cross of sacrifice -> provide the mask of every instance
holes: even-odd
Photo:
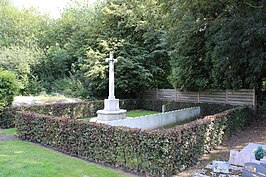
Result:
[[[109,62],[109,94],[108,99],[115,99],[115,95],[114,82],[114,63],[117,62],[117,59],[114,59],[114,53],[112,52],[110,52],[109,58],[105,58],[107,59],[104,61]]]

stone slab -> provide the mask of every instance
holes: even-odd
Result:
[[[230,153],[229,163],[232,164],[242,166],[244,166],[245,163],[250,162],[259,164],[261,162],[255,159],[254,149],[255,150],[260,146],[262,146],[264,150],[266,149],[266,145],[251,143],[248,144],[248,145],[244,147],[241,151],[231,150]]]
[[[261,165],[254,163],[246,163],[244,167],[242,177],[253,177],[251,176],[258,177],[266,177],[266,168]]]
[[[240,153],[245,154],[249,154],[253,156],[254,154],[254,150],[256,150],[259,146],[263,146],[261,147],[265,150],[264,151],[266,150],[266,145],[260,144],[250,143],[240,151]],[[254,158],[255,160],[255,155]]]
[[[224,161],[212,161],[212,171],[215,173],[223,173],[228,174],[229,172],[229,163]]]

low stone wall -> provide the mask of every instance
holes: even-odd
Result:
[[[132,128],[149,129],[154,129],[162,127],[167,125],[176,123],[182,121],[188,120],[195,117],[200,116],[200,107],[191,107],[193,108],[188,108],[162,113],[144,116],[142,116],[134,118],[130,118],[119,120],[110,121],[102,122],[103,123],[114,126],[124,126]]]

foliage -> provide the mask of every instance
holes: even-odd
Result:
[[[89,117],[95,117],[97,111],[103,109],[104,105],[103,101],[94,101],[90,101],[74,103],[56,103],[41,105],[24,106],[13,108],[8,108],[4,110],[0,116],[0,128],[11,128],[15,126],[15,117],[17,111],[21,111],[34,112],[47,115],[54,116],[63,117],[73,119],[77,119]],[[162,105],[165,105],[167,111],[169,111],[198,106],[200,106],[201,110],[201,115],[204,116],[217,113],[234,107],[230,105],[217,104],[199,103],[190,103],[170,101],[154,100],[132,99],[125,99],[120,101],[119,105],[121,109],[125,109],[129,111],[131,110],[142,109],[158,112],[161,112]]]
[[[265,45],[266,34],[265,29],[265,0],[248,0],[244,1],[230,0],[220,1],[200,0],[160,0],[126,1],[106,0],[100,1],[94,6],[88,6],[86,1],[73,1],[68,7],[64,9],[60,18],[51,20],[47,15],[42,15],[35,9],[17,9],[7,0],[0,0],[0,33],[2,37],[0,41],[0,67],[14,71],[20,81],[23,94],[36,94],[41,91],[52,92],[58,92],[68,95],[89,98],[101,98],[107,95],[107,82],[108,68],[105,59],[110,51],[114,51],[118,61],[115,66],[117,96],[121,98],[137,97],[139,92],[148,88],[165,88],[174,87],[189,90],[217,89],[261,88],[266,69],[265,60],[266,56]]]
[[[262,147],[263,146],[259,146],[255,151],[255,159],[258,160],[263,159],[264,155],[264,151]]]
[[[74,176],[92,176],[103,177],[107,176],[112,177],[122,177],[126,176],[121,173],[107,167],[104,167],[90,163],[74,158],[65,155],[54,151],[50,149],[39,146],[31,143],[19,141],[11,141],[7,142],[1,142],[0,145],[1,146],[0,153],[2,154],[0,158],[1,176],[5,176],[20,177],[24,176],[31,177],[55,176],[59,177]]]
[[[234,107],[234,106],[226,104],[222,104],[206,103],[200,103],[184,102],[180,102],[164,100],[147,99],[145,100],[146,99],[142,100],[139,103],[140,108],[147,110],[149,110],[161,112],[162,106],[165,105],[165,111],[171,111],[186,108],[195,107],[199,106],[200,108],[201,115],[204,116],[218,113]]]
[[[38,85],[35,77],[32,72],[33,67],[43,58],[43,53],[38,48],[34,47],[31,48],[22,46],[16,46],[12,45],[8,47],[4,47],[0,48],[0,68],[7,70],[12,71],[16,74],[16,78],[19,80],[19,84],[20,92],[25,94],[26,93],[35,93],[39,91],[40,89],[38,90]],[[34,87],[35,84],[37,87]]]
[[[156,1],[132,2],[103,1],[92,9],[82,4],[74,5],[66,9],[61,18],[51,23],[51,28],[45,31],[39,44],[45,49],[47,57],[36,71],[36,73],[41,80],[48,92],[56,90],[52,87],[48,83],[70,76],[80,81],[87,90],[90,96],[99,97],[107,96],[107,76],[108,70],[107,63],[104,62],[109,52],[113,50],[118,60],[116,67],[116,87],[120,97],[124,98],[129,96],[134,97],[142,89],[150,87],[162,87],[169,84],[166,78],[169,73],[169,58],[167,54],[165,38],[166,34],[160,25],[156,24],[154,20],[161,20]],[[61,65],[56,64],[61,62]]]
[[[182,1],[164,1],[164,9],[168,12],[169,26],[168,41],[172,48],[171,57],[172,73],[170,77],[172,84],[177,88],[192,90],[198,90],[214,88],[230,88],[234,89],[259,87],[263,77],[265,77],[265,61],[266,56],[265,45],[266,38],[265,27],[265,1],[256,1],[252,0],[244,1],[231,0],[225,1],[212,1],[208,0],[196,1]]]
[[[9,47],[10,45],[29,47],[33,44],[36,44],[38,36],[41,32],[42,34],[42,29],[46,27],[48,17],[40,14],[37,10],[32,8],[28,9],[24,9],[20,10],[12,5],[10,1],[6,0],[0,0],[0,25],[1,23],[0,29],[0,33],[1,37],[0,42],[0,47]]]
[[[6,107],[10,106],[12,104],[14,97],[18,92],[18,84],[17,80],[15,76],[12,72],[6,71],[1,71],[0,69],[0,113]]]
[[[246,113],[242,112],[243,108],[235,108],[210,116],[208,116],[203,119],[194,121],[190,123],[165,131],[142,131],[138,129],[132,129],[124,127],[114,127],[103,124],[91,123],[70,119],[49,116],[28,112],[19,112],[17,120],[17,130],[20,138],[22,139],[52,147],[62,152],[87,159],[87,160],[104,163],[113,166],[121,166],[128,170],[145,174],[149,176],[170,176],[183,169],[195,164],[204,152],[212,149],[221,143],[228,131],[232,132],[231,128],[237,125],[242,128],[253,119],[250,116],[250,110]],[[242,118],[242,123],[235,121],[237,116]]]

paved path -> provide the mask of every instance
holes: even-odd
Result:
[[[2,134],[2,129],[0,129],[0,142],[10,141],[14,140],[18,140],[19,139],[15,136],[10,134]]]
[[[58,97],[56,96],[16,96],[15,98],[14,96],[14,100],[12,104],[12,105],[16,107],[19,106],[37,105],[45,104],[56,103],[69,103],[78,102],[82,101],[82,100],[75,98]]]

